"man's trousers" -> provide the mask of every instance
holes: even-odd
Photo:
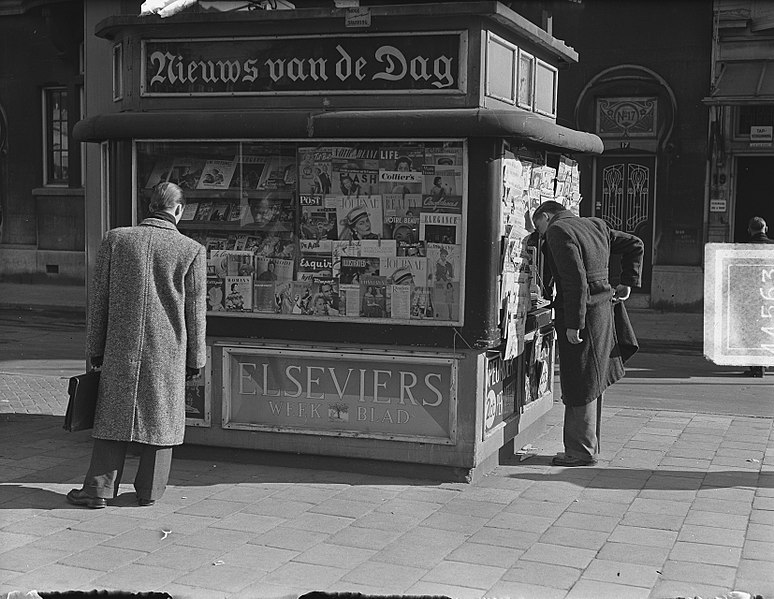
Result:
[[[94,439],[94,445],[89,469],[85,477],[83,488],[89,496],[110,499],[117,496],[122,477],[128,442]],[[138,444],[141,450],[139,465],[134,481],[134,486],[138,499],[151,500],[155,501],[161,498],[168,482],[171,466],[173,447]]]
[[[595,460],[600,450],[600,428],[603,396],[601,394],[598,398],[582,406],[565,406],[563,438],[566,456],[585,460]]]

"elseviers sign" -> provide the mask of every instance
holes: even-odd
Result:
[[[188,39],[145,40],[142,45],[142,63],[141,96],[299,94],[322,93],[375,93],[406,92],[447,93],[464,91],[461,60],[465,57],[465,34],[461,32],[443,33],[425,32],[410,35],[356,35],[329,37],[320,36],[268,38]]]
[[[452,443],[455,437],[456,419],[456,360],[424,356],[346,352],[305,351],[270,348],[226,347],[223,351],[224,428],[270,430],[280,432],[302,432],[415,440],[425,442]]]

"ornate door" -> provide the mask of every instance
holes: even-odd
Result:
[[[642,287],[636,291],[644,293],[650,293],[652,262],[653,206],[655,174],[655,157],[622,157],[605,157],[597,159],[597,183],[595,207],[595,215],[605,220],[612,228],[636,235],[641,238],[645,246],[642,276]],[[617,284],[620,273],[619,258],[612,256],[610,268],[611,283]]]

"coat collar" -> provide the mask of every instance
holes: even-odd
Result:
[[[548,224],[548,228],[556,222],[560,220],[571,218],[576,218],[575,214],[568,210],[564,210],[555,214],[550,220]]]
[[[149,217],[145,219],[139,223],[139,226],[148,226],[171,230],[178,231],[177,227],[173,224],[169,222],[162,219]]]

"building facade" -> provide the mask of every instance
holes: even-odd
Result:
[[[80,282],[84,280],[85,215],[80,146],[72,142],[71,129],[81,117],[83,86],[83,3],[79,1],[49,2],[0,1],[0,277],[19,280]]]

